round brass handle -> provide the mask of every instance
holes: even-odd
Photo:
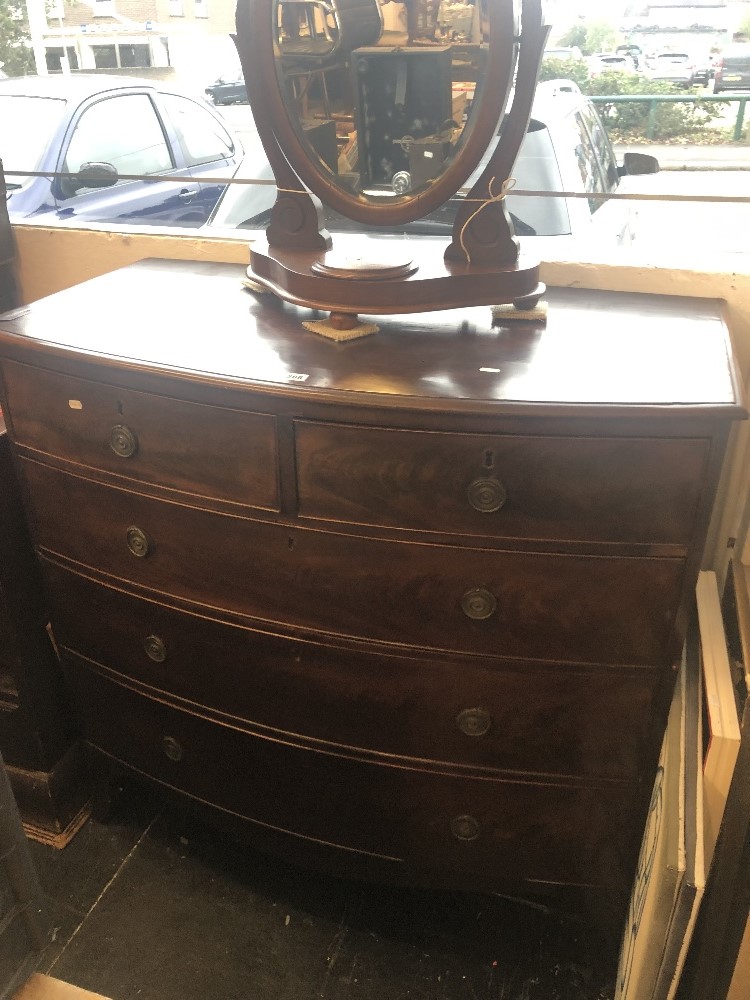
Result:
[[[497,601],[494,595],[484,588],[480,588],[468,591],[462,596],[461,605],[463,611],[466,616],[474,620],[485,620],[491,617],[497,609]]]
[[[468,815],[463,815],[451,819],[450,826],[452,835],[458,840],[466,842],[476,840],[480,834],[480,825],[478,821],[475,817]]]
[[[139,558],[144,558],[149,555],[152,547],[148,536],[138,527],[132,526],[127,529],[127,544],[130,551],[133,555]]]
[[[501,509],[507,501],[507,492],[504,486],[497,478],[491,477],[475,479],[467,488],[467,494],[470,505],[476,510],[483,513],[492,513]]]
[[[119,456],[125,458],[131,457],[136,453],[138,446],[138,442],[134,433],[126,425],[116,425],[111,429],[110,436],[110,446],[114,453]]]
[[[153,662],[160,663],[165,661],[167,653],[165,643],[160,637],[153,635],[149,635],[144,641],[144,648],[147,655]]]
[[[173,762],[178,762],[182,759],[183,753],[181,744],[174,738],[170,736],[165,736],[162,741],[162,745],[166,756]]]
[[[487,734],[491,727],[492,720],[489,712],[481,708],[470,708],[463,711],[459,714],[456,720],[457,727],[467,736],[472,737],[481,737]]]

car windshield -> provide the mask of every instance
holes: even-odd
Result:
[[[562,190],[561,174],[550,132],[542,122],[532,120],[514,169],[514,176],[518,190],[552,192]],[[554,236],[571,234],[571,225],[564,199],[510,195],[505,200],[518,236]],[[256,204],[259,192],[252,184],[229,186],[211,221],[211,226],[250,229],[261,229],[269,222],[270,208],[260,212],[251,208]],[[398,228],[396,233],[403,233],[445,236],[451,232],[456,213],[464,199],[459,195],[428,216]],[[354,231],[386,235],[382,229],[357,223],[326,208],[325,215],[326,228],[335,231]],[[263,170],[258,168],[260,158],[248,154],[249,172],[245,176],[265,177]],[[483,169],[481,165],[463,189],[468,190]],[[265,202],[270,206],[274,200],[268,188],[263,188]],[[489,151],[482,162],[489,158]],[[387,235],[394,235],[391,228]]]
[[[0,120],[2,124],[2,134],[0,138],[0,154],[6,171],[37,170],[52,130],[66,103],[63,99],[22,95],[0,94]],[[20,186],[24,179],[20,177],[10,177],[7,183],[9,189]]]

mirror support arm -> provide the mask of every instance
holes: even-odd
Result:
[[[519,260],[519,247],[505,202],[496,197],[510,178],[516,157],[529,123],[537,79],[545,46],[552,26],[545,22],[543,0],[524,0],[520,52],[514,99],[509,113],[502,126],[498,142],[487,166],[456,215],[451,242],[445,252],[445,261],[457,261],[492,267],[513,267]]]
[[[280,247],[304,250],[329,250],[332,245],[332,239],[325,229],[321,202],[304,189],[297,175],[288,162],[279,144],[273,129],[265,116],[256,116],[255,125],[278,187],[276,202],[271,211],[270,223],[266,231],[269,242]],[[236,11],[237,35],[232,36],[237,48],[248,92],[262,93],[264,85],[258,62],[249,58],[246,48],[237,44],[238,37],[245,37],[258,27],[250,24],[250,5],[239,0]]]

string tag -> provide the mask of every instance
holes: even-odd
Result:
[[[477,209],[472,213],[463,226],[460,233],[459,240],[462,249],[466,256],[467,263],[471,265],[471,258],[464,242],[464,236],[468,228],[471,224],[485,208],[494,203],[500,203],[505,200],[508,194],[516,186],[516,179],[512,177],[507,178],[502,184],[499,194],[493,194],[493,187],[497,178],[492,177],[488,185],[488,189],[489,197],[481,203]]]

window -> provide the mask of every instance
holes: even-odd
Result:
[[[235,148],[232,138],[210,112],[191,100],[177,95],[165,95],[164,103],[176,131],[187,162],[191,166],[197,165],[231,157]]]
[[[91,48],[94,58],[96,68],[109,69],[118,67],[117,58],[117,50],[115,45],[92,45]]]
[[[115,3],[111,0],[94,0],[93,7],[93,17],[112,17],[115,13]]]
[[[103,162],[111,164],[121,173],[153,175],[172,169],[173,161],[158,117],[149,96],[141,94],[130,94],[102,100],[92,105],[83,112],[76,125],[68,148],[63,170],[76,173],[85,162]],[[112,120],[118,122],[116,131],[111,126]]]
[[[582,109],[581,114],[589,133],[600,167],[605,191],[612,191],[617,187],[619,178],[617,166],[609,139],[598,116],[591,106]]]
[[[146,44],[118,44],[119,66],[123,68],[149,67],[152,66],[150,45]]]
[[[183,5],[182,0],[169,0],[169,17],[183,17]]]
[[[196,18],[208,18],[208,7],[207,0],[194,0],[194,14]]]
[[[595,151],[590,139],[582,114],[577,112],[572,117],[572,121],[576,138],[575,155],[583,186],[583,190],[587,193],[601,193],[605,190],[600,173]],[[604,202],[592,197],[589,201],[589,207],[593,215]]]
[[[45,53],[45,60],[49,73],[57,73],[63,71],[63,54],[67,55],[68,67],[71,71],[79,69],[79,65],[78,56],[76,50],[73,46],[66,46],[66,48],[60,47],[47,47]]]

